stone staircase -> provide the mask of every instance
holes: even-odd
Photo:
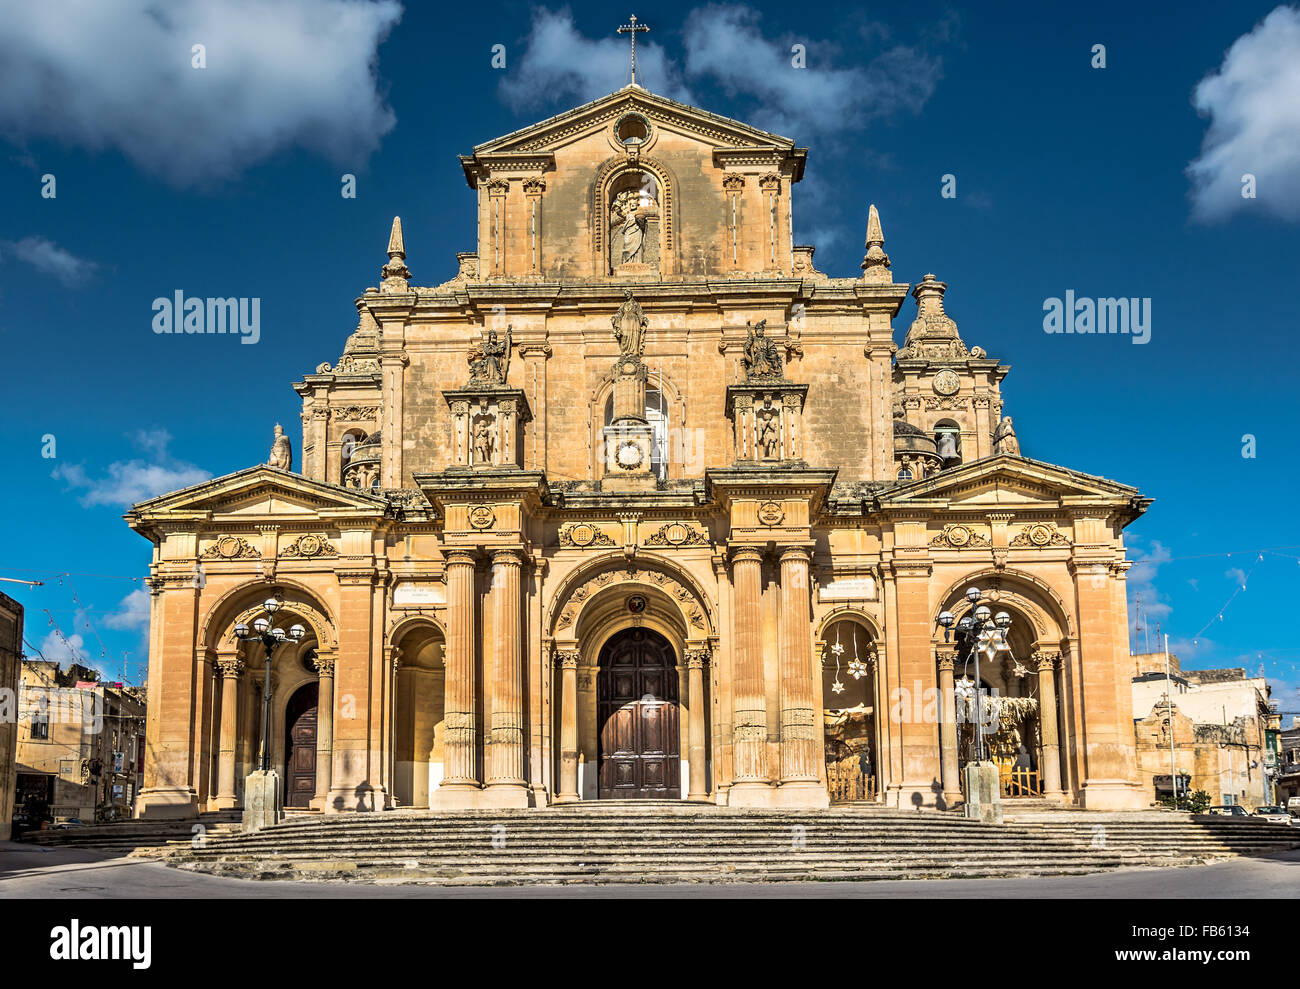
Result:
[[[151,821],[135,820],[75,828],[42,830],[25,833],[20,840],[44,847],[59,847],[116,852],[137,857],[160,857],[173,848],[189,847],[197,833],[205,838],[231,836],[239,833],[240,810],[204,813],[196,819]],[[202,831],[196,832],[196,826],[202,826]]]
[[[1125,820],[1123,815],[1082,814],[1082,819],[989,826],[950,814],[858,807],[820,811],[759,811],[701,805],[599,801],[530,811],[396,812],[292,820],[251,835],[213,835],[200,847],[178,846],[167,855],[167,864],[184,869],[241,878],[341,880],[469,885],[855,880],[1078,875],[1127,867],[1196,864],[1238,854],[1265,854],[1300,846],[1300,832],[1285,825],[1193,821],[1185,817]]]

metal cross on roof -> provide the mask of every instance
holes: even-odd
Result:
[[[650,30],[648,26],[638,22],[636,15],[631,15],[629,24],[623,25],[617,29],[619,34],[629,34],[631,42],[631,84],[636,85],[635,37],[637,33],[647,32]]]

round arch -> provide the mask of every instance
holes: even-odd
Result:
[[[550,638],[561,639],[573,638],[584,609],[597,593],[608,586],[637,585],[664,592],[680,614],[690,639],[707,639],[716,636],[715,609],[697,580],[682,567],[657,554],[643,554],[630,562],[618,551],[604,553],[576,568],[562,580],[554,595],[544,625]]]
[[[1069,609],[1056,591],[1048,584],[1032,574],[1020,570],[984,568],[970,573],[951,584],[940,597],[932,615],[933,628],[938,628],[938,615],[946,609],[959,617],[967,608],[963,592],[972,585],[997,593],[997,600],[1008,601],[1034,623],[1038,641],[1057,646],[1076,635]]]
[[[304,619],[314,634],[319,649],[333,652],[336,648],[335,621],[327,606],[318,595],[299,582],[291,580],[281,580],[269,585],[264,581],[250,581],[226,592],[208,609],[201,626],[199,648],[214,649],[221,643],[234,643],[233,628],[241,619],[254,617],[262,612],[261,604],[268,596],[278,596],[290,610]]]
[[[629,172],[647,172],[655,178],[660,190],[660,205],[662,248],[660,268],[662,274],[676,273],[676,210],[678,183],[674,173],[665,163],[652,155],[614,155],[600,166],[590,188],[588,214],[592,221],[591,238],[594,269],[600,276],[605,276],[609,219],[609,193],[612,186],[620,177]]]
[[[687,403],[681,388],[672,377],[657,367],[647,375],[646,392],[657,391],[663,396],[664,418],[664,454],[666,462],[666,477],[681,477],[686,458],[685,441],[686,433]],[[615,375],[612,368],[589,393],[590,463],[591,476],[598,478],[604,475],[605,462],[602,452],[607,412],[613,397]]]
[[[878,644],[883,641],[883,630],[877,618],[862,608],[851,605],[840,605],[828,612],[819,620],[816,630],[815,641],[821,642],[824,638],[826,630],[835,622],[846,619],[852,620],[865,628],[870,634],[874,642]]]

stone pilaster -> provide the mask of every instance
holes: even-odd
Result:
[[[333,653],[322,653],[318,651],[315,662],[319,677],[318,692],[317,775],[316,793],[311,803],[312,809],[325,809],[328,801],[332,780],[334,713],[334,681],[335,659]]]
[[[471,550],[451,549],[446,552],[447,628],[445,690],[444,778],[430,799],[431,805],[440,809],[473,806],[479,790],[476,758],[477,752],[475,660],[475,559]]]
[[[941,646],[938,651],[937,660],[942,709],[942,719],[940,727],[941,745],[941,782],[944,802],[947,807],[952,807],[961,801],[960,780],[958,762],[958,739],[954,677],[956,650],[953,646]]]
[[[560,748],[560,789],[557,802],[575,801],[580,799],[578,791],[578,765],[579,761],[577,671],[580,655],[577,649],[557,651],[556,664],[561,672]]]
[[[500,549],[492,554],[492,587],[493,629],[491,686],[492,690],[490,737],[485,740],[487,801],[491,806],[529,806],[529,795],[525,778],[525,731],[523,711],[522,606],[520,575],[523,555],[515,549]]]
[[[822,759],[814,699],[810,628],[809,550],[803,546],[788,546],[782,549],[780,557],[780,608],[779,633],[781,680],[780,742],[781,762],[780,804],[784,805],[827,806],[829,799],[826,787],[819,782],[818,764]]]
[[[238,685],[245,666],[234,650],[218,654],[216,665],[221,681],[221,716],[219,734],[219,763],[217,787],[216,808],[220,810],[233,808],[237,805],[235,772],[236,762],[236,742],[238,719]]]
[[[732,561],[735,604],[733,621],[735,702],[734,749],[734,774],[728,802],[733,806],[770,805],[770,778],[767,765],[767,720],[763,669],[761,591],[762,553],[760,547],[741,545],[733,550]]]
[[[1064,800],[1060,772],[1060,753],[1057,716],[1057,706],[1054,670],[1059,659],[1059,652],[1040,652],[1035,657],[1039,677],[1041,754],[1040,765],[1044,795],[1049,799],[1060,801]]]
[[[706,782],[707,766],[707,754],[706,719],[707,703],[704,686],[704,673],[708,663],[709,652],[707,647],[688,648],[686,655],[686,661],[688,685],[688,763],[689,771],[688,800],[705,800],[709,796]]]

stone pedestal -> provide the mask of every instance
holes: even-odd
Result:
[[[735,462],[777,463],[802,460],[802,414],[808,386],[774,378],[732,385],[727,388],[726,408],[728,418],[734,422]]]
[[[246,833],[260,830],[279,823],[282,816],[280,779],[274,770],[263,771],[259,770],[248,775],[245,782],[244,809],[240,830]]]
[[[480,388],[470,388],[444,391],[443,395],[449,406],[452,420],[454,467],[468,469],[518,469],[522,464],[523,426],[532,416],[523,390],[485,386]]]
[[[652,469],[653,430],[645,418],[645,404],[647,367],[638,360],[625,356],[616,366],[613,390],[613,421],[603,429],[604,451],[604,477],[601,488],[612,491],[650,491],[656,489],[656,478]]]
[[[966,801],[962,808],[965,817],[987,823],[1001,824],[1003,820],[1003,811],[1000,793],[999,769],[995,763],[984,762],[980,763],[968,763],[963,769],[966,788]]]

